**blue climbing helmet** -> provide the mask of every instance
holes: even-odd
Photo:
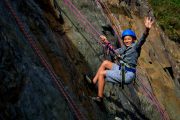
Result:
[[[124,37],[127,36],[132,36],[136,41],[136,36],[135,32],[130,29],[127,29],[123,31],[122,36],[123,41],[124,39]]]

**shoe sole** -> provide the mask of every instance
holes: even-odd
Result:
[[[85,77],[88,83],[91,84],[92,84],[92,80],[86,75]]]

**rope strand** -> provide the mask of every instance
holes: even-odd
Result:
[[[12,7],[8,0],[4,0],[5,4],[9,11],[11,13],[15,20],[20,30],[24,35],[27,40],[37,56],[38,56],[41,62],[47,70],[51,76],[52,79],[51,79],[58,89],[62,94],[65,98],[69,105],[72,111],[75,115],[78,120],[85,120],[85,118],[82,113],[81,113],[72,99],[65,90],[65,88],[63,86],[62,81],[58,80],[57,76],[52,68],[48,63],[46,59],[42,56],[42,54],[35,41],[30,35],[31,34],[27,32],[25,28],[25,26],[20,19],[13,8]]]
[[[148,96],[148,97],[151,101],[156,107],[159,112],[160,112],[161,116],[162,119],[165,120],[169,120],[169,117],[165,110],[162,108],[159,102],[153,93],[145,86],[140,82],[138,83],[136,82],[138,86],[142,87],[142,89]],[[138,78],[141,82],[143,80],[139,77],[140,75],[137,71],[137,80]]]

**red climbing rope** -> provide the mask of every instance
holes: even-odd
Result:
[[[47,70],[51,76],[52,78],[53,83],[55,84],[58,89],[62,94],[64,96],[73,112],[78,120],[85,120],[85,118],[81,112],[80,112],[75,103],[65,90],[65,88],[63,86],[62,82],[59,80],[58,80],[57,76],[54,71],[52,67],[49,65],[47,61],[43,56],[39,48],[38,47],[36,42],[32,37],[29,32],[26,31],[24,23],[22,23],[22,22],[18,16],[15,11],[12,7],[12,6],[9,2],[8,0],[4,0],[5,2],[5,4],[8,9],[14,18],[20,30],[24,35],[27,40],[37,56],[38,56],[41,62]]]
[[[91,33],[94,37],[96,41],[97,40],[98,43],[102,44],[103,43],[99,42],[99,36],[102,34],[98,32],[96,28],[94,28],[94,27],[86,18],[73,4],[70,0],[63,0],[65,5],[68,6],[68,7],[71,11],[76,17],[79,22],[80,20],[80,25],[81,25],[89,32],[87,33]]]
[[[161,115],[161,118],[164,120],[169,120],[169,117],[167,113],[161,106],[159,102],[153,93],[145,86],[140,82],[139,83],[139,84],[136,82],[138,86],[142,87],[143,93],[144,91],[147,95],[147,96],[152,103],[154,104]],[[141,82],[143,80],[138,76],[140,76],[137,70],[137,80],[138,78]]]
[[[73,4],[70,0],[63,0],[66,6],[67,4],[68,8],[72,11],[70,12],[74,12],[73,13],[80,22],[82,26],[83,24],[84,29],[85,27],[87,31],[88,30],[91,34],[92,32],[92,34],[97,41],[103,46],[104,45],[100,42],[99,41],[99,39],[96,39],[98,35],[98,38],[101,34],[96,30],[97,29],[93,27],[93,26],[86,18]],[[113,47],[111,46],[106,46],[110,49],[118,56],[116,51],[110,47]]]
[[[107,16],[107,18],[111,24],[113,29],[114,30],[116,35],[118,39],[119,44],[120,44],[122,47],[123,43],[120,37],[122,32],[122,30],[119,25],[118,26],[116,22],[118,22],[117,18],[114,16],[108,7],[105,3],[101,2],[101,0],[96,0],[97,5],[99,3],[102,9],[102,12],[106,14]]]

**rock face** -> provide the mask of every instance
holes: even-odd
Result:
[[[104,33],[113,44],[116,45],[116,39],[105,14],[102,13],[101,6],[96,1],[82,0],[73,0],[72,2],[86,18],[90,24],[87,21],[80,16],[76,17],[78,13],[68,8],[69,0],[24,0],[9,0],[13,8],[23,22],[28,32],[36,42],[41,52],[53,69],[58,77],[58,80],[62,82],[65,90],[71,97],[84,117],[90,119],[131,119],[151,119],[156,120],[168,118],[175,120],[179,119],[180,104],[179,95],[180,82],[179,77],[179,68],[180,58],[178,45],[170,40],[161,30],[157,24],[154,25],[147,40],[142,50],[141,57],[139,58],[136,84],[127,85],[123,90],[119,84],[106,83],[104,94],[105,96],[104,102],[106,110],[101,108],[88,97],[96,94],[96,91],[91,90],[84,79],[84,74],[94,75],[104,56],[102,46],[98,42],[98,34]],[[5,5],[3,0],[0,3],[0,67],[0,119],[31,119],[36,120],[53,119],[57,120],[76,119],[76,117],[62,94],[53,84],[51,76],[46,69],[41,63],[39,58],[35,53],[20,30],[17,24]],[[131,28],[135,30],[139,38],[144,30],[143,19],[147,14],[153,16],[153,12],[150,8],[147,1],[107,0],[103,0],[117,18],[116,22],[119,23],[121,29]],[[95,29],[91,30],[90,23]]]
[[[1,29],[0,34],[1,51],[0,52],[1,61],[0,68],[0,79],[1,77],[0,88],[1,88],[0,93],[1,97],[0,102],[0,117],[2,120],[7,119],[49,119],[60,119],[58,118],[67,119],[65,118],[73,119],[72,113],[68,110],[64,114],[65,109],[68,109],[67,105],[64,99],[61,94],[59,94],[58,90],[52,86],[51,77],[40,63],[39,59],[34,53],[32,49],[28,44],[28,43],[18,28],[17,25],[5,6],[2,0],[0,4],[1,6],[0,14],[4,17],[1,17],[0,22]],[[14,1],[17,5],[16,7],[21,9],[23,5],[27,6],[32,4],[29,0],[27,3],[23,4],[23,1]],[[28,16],[24,18],[24,23],[28,17]],[[38,22],[33,20],[38,26]],[[31,28],[27,24],[27,29]],[[33,13],[30,15],[34,15],[37,13]],[[59,104],[63,102],[65,104]],[[33,16],[31,20],[35,18],[33,18]]]

